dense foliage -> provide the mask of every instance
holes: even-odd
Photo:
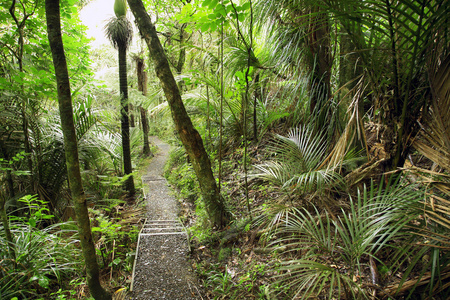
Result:
[[[182,217],[192,233],[197,270],[212,299],[299,299],[307,297],[329,299],[389,299],[433,297],[437,299],[449,298],[450,158],[450,47],[448,2],[444,0],[363,0],[276,0],[262,1],[210,0],[198,1],[144,0],[144,6],[151,15],[188,114],[203,141],[226,208],[233,221],[218,231],[207,212],[192,164],[174,128],[170,110],[147,50],[136,29],[135,41],[128,50],[126,78],[128,91],[130,152],[135,170],[145,156],[143,132],[159,136],[176,146],[165,174],[183,201]],[[0,259],[0,296],[54,299],[81,298],[85,295],[81,263],[68,188],[61,127],[57,107],[56,83],[45,26],[45,13],[42,0],[13,0],[0,3],[0,204],[2,221]],[[83,177],[103,279],[112,288],[126,286],[132,263],[131,251],[137,232],[140,206],[126,197],[123,184],[131,177],[123,171],[121,118],[126,110],[121,109],[116,53],[109,44],[91,50],[78,14],[87,1],[61,0],[63,38],[73,95],[74,118]],[[124,1],[116,1],[122,9]]]

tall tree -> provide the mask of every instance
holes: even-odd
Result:
[[[101,286],[99,276],[99,270],[91,230],[86,199],[82,185],[78,154],[77,138],[74,124],[72,102],[69,78],[62,39],[61,30],[59,0],[46,0],[45,3],[48,37],[51,49],[56,78],[60,117],[64,138],[64,144],[67,170],[70,188],[76,216],[80,241],[86,267],[88,287],[94,299],[107,300],[112,299],[111,295]]]
[[[132,36],[132,25],[126,17],[126,4],[125,0],[116,0],[114,6],[116,17],[112,17],[105,27],[106,36],[118,51],[119,76],[121,111],[121,122],[122,144],[123,153],[124,173],[129,176],[125,183],[125,187],[128,193],[129,198],[133,199],[135,192],[135,188],[132,174],[132,166],[129,127],[130,127],[129,120],[128,88],[127,81],[127,69],[126,58],[127,50],[131,42]]]
[[[130,8],[133,13],[141,34],[147,44],[150,54],[155,66],[156,74],[160,80],[172,113],[173,120],[182,142],[190,158],[200,186],[205,207],[211,222],[216,226],[221,227],[225,225],[229,220],[230,216],[226,209],[216,183],[211,167],[211,162],[205,150],[201,136],[194,127],[190,118],[187,113],[181,97],[180,92],[157,34],[156,30],[149,17],[141,0],[128,0]]]

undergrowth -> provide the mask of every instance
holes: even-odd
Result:
[[[367,299],[376,295],[388,295],[391,299],[433,297],[444,300],[448,296],[449,260],[445,226],[430,218],[424,218],[424,202],[429,203],[424,187],[420,183],[410,184],[407,176],[399,176],[387,186],[374,181],[365,186],[361,184],[352,190],[341,184],[337,186],[317,185],[317,181],[295,180],[295,186],[284,183],[290,182],[288,177],[282,184],[272,185],[259,176],[250,177],[250,194],[252,207],[252,221],[246,225],[243,221],[249,218],[245,205],[242,165],[235,162],[242,156],[240,151],[229,153],[223,162],[224,170],[222,182],[228,205],[236,218],[233,223],[222,231],[214,231],[203,221],[206,217],[199,200],[198,184],[183,150],[179,149],[172,153],[165,174],[184,200],[191,203],[191,213],[195,221],[189,230],[192,236],[193,252],[197,272],[212,299],[299,299],[307,297],[329,299]],[[253,164],[259,163],[259,150],[256,146],[249,155]],[[304,182],[316,189],[308,190],[301,187]],[[309,176],[303,170],[302,176]],[[289,177],[289,171],[282,174]]]
[[[45,201],[40,200],[35,196],[25,196],[18,200],[26,206],[26,211],[13,215],[9,215],[9,223],[12,241],[8,241],[5,235],[5,228],[0,225],[0,243],[9,247],[0,247],[0,294],[3,299],[34,299],[41,298],[44,294],[49,295],[53,293],[58,293],[58,290],[71,290],[71,278],[81,276],[82,266],[82,260],[81,253],[77,246],[78,243],[76,225],[72,222],[53,223],[42,228],[43,223],[54,220],[54,216],[50,214]]]

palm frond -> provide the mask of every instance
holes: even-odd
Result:
[[[297,192],[302,193],[322,190],[335,184],[341,181],[341,177],[337,171],[336,166],[330,166],[323,164],[324,156],[328,146],[323,135],[317,134],[307,126],[301,126],[290,131],[287,137],[277,135],[272,143],[267,149],[275,155],[275,160],[254,167],[262,172],[254,176],[270,181],[284,190],[290,192]]]
[[[295,174],[288,168],[291,166],[286,166],[280,162],[273,161],[263,164],[253,166],[261,172],[256,176],[264,180],[270,181],[277,186],[283,187],[287,181],[289,181]]]
[[[430,83],[432,91],[432,108],[424,120],[424,124],[420,133],[422,138],[415,139],[413,146],[422,154],[438,165],[450,171],[450,94],[450,55],[448,55],[441,61],[437,56],[430,67],[430,78]]]
[[[105,125],[100,128],[96,128],[95,130],[91,130],[87,136],[83,140],[79,147],[80,155],[81,160],[90,162],[97,170],[101,170],[103,165],[108,161],[109,161],[116,171],[120,170],[120,166],[122,157],[121,147],[121,139],[120,134],[109,129]]]
[[[420,206],[416,207],[417,213],[422,214],[427,222],[421,226],[414,228],[414,232],[426,239],[426,246],[444,249],[450,249],[450,235],[447,233],[450,232],[450,175],[416,167],[412,167],[404,170],[416,178],[419,183],[430,188],[429,190],[420,202]]]
[[[344,130],[325,161],[330,166],[336,166],[341,165],[346,159],[347,154],[352,152],[351,146],[356,139],[364,145],[366,145],[364,130],[361,113],[359,108],[365,88],[362,84],[364,83],[364,79],[362,77],[354,89],[356,91],[351,103],[350,104],[347,109],[347,116],[349,116]],[[359,156],[359,160],[363,159],[363,157]]]
[[[311,212],[305,209],[292,208],[284,214],[279,216],[277,229],[276,233],[281,234],[271,245],[283,244],[288,245],[289,251],[301,251],[307,253],[311,257],[319,253],[330,255],[335,251],[336,244],[333,238],[336,234],[336,228],[333,228],[333,222],[327,213],[321,214],[316,206]]]
[[[96,115],[92,112],[92,105],[93,97],[90,95],[83,100],[78,102],[74,105],[74,109],[73,113],[77,139],[79,142],[87,132],[97,123],[97,119]]]
[[[337,173],[332,170],[321,169],[323,170],[315,170],[307,172],[297,175],[295,175],[283,185],[284,188],[293,186],[295,191],[302,193],[305,193],[313,191],[317,189],[321,189],[325,187],[331,187],[337,184],[342,182],[342,177]]]
[[[282,274],[278,276],[282,278],[275,283],[293,286],[294,293],[291,295],[292,299],[304,299],[315,298],[322,296],[329,299],[345,297],[346,293],[354,299],[361,295],[365,298],[367,297],[360,287],[347,276],[343,274],[335,267],[306,259],[299,259],[286,262],[282,262],[281,266],[279,270]]]
[[[369,291],[363,280],[354,281],[354,276],[360,274],[364,268],[368,268],[368,257],[382,264],[384,263],[395,266],[403,264],[409,258],[412,265],[405,276],[409,274],[419,260],[415,254],[417,250],[411,240],[415,236],[408,232],[410,221],[416,219],[418,215],[416,208],[423,196],[424,190],[418,185],[407,185],[395,183],[386,187],[372,185],[360,191],[356,199],[350,201],[350,211],[343,210],[339,217],[333,217],[313,206],[312,210],[292,208],[279,215],[271,235],[274,239],[270,244],[271,248],[283,252],[287,257],[276,270],[280,273],[279,278],[275,285],[281,286],[288,285],[296,296],[309,297],[317,297],[322,296],[330,298],[353,297],[368,297]],[[386,249],[390,249],[391,257],[382,257]]]
[[[417,120],[428,110],[430,90],[426,79],[427,75],[426,68],[428,57],[438,40],[443,41],[443,49],[448,48],[448,4],[444,1],[417,1],[411,0],[391,1],[369,0],[371,1],[335,0],[321,3],[342,26],[352,40],[365,71],[366,79],[376,100],[374,110],[378,113],[378,117],[390,130],[395,131],[399,140],[395,141],[396,147],[389,153],[393,158],[391,167],[401,166],[418,131]]]
[[[110,41],[114,48],[118,49],[122,48],[127,49],[131,43],[133,31],[132,26],[130,22],[125,16],[119,17],[112,16],[107,22],[104,28],[105,34],[108,40]]]
[[[22,144],[24,136],[22,124],[22,113],[19,105],[15,101],[11,101],[11,97],[6,97],[0,94],[0,157],[5,158],[4,156],[14,156],[16,152],[22,150],[23,146]]]
[[[301,76],[301,63],[304,59],[305,31],[305,24],[301,24],[300,17],[305,14],[305,5],[304,1],[275,0],[269,1],[256,1],[254,5],[255,19],[256,30],[265,37],[263,50],[260,56],[266,57],[264,60],[266,65],[276,67],[279,73],[297,78]]]
[[[277,233],[279,227],[284,227],[286,226],[292,212],[295,208],[281,204],[272,204],[263,208],[263,212],[256,214],[257,216],[253,221],[253,226],[258,227],[264,228],[263,240],[268,240],[272,239],[272,235]]]

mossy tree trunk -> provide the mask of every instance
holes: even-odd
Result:
[[[143,156],[152,156],[149,144],[149,137],[148,139],[149,131],[149,126],[147,118],[147,111],[144,107],[140,106],[139,107],[141,118],[141,122],[143,133]],[[145,70],[145,66],[144,59],[140,57],[136,57],[136,68],[138,83],[138,90],[141,91],[144,96],[147,96],[147,73]]]
[[[190,158],[199,183],[206,210],[212,224],[218,227],[224,226],[229,221],[230,216],[225,207],[212,172],[210,160],[205,150],[202,139],[198,132],[194,127],[182,101],[179,89],[171,70],[168,61],[157,34],[156,30],[147,13],[141,0],[128,0],[129,7],[133,13],[142,36],[146,41],[150,54],[155,66],[156,74],[160,80],[167,100],[171,109],[173,119],[181,140]]]
[[[61,32],[60,17],[59,0],[46,0],[45,3],[47,26],[48,37],[51,49],[57,84],[57,89],[59,104],[59,109],[64,140],[64,145],[69,185],[77,221],[80,242],[85,262],[87,277],[87,281],[91,295],[96,299],[107,300],[112,299],[111,295],[101,286],[99,276],[99,270],[91,230],[86,200],[82,184],[79,163],[76,133],[74,124],[72,103],[69,78],[62,40]]]

